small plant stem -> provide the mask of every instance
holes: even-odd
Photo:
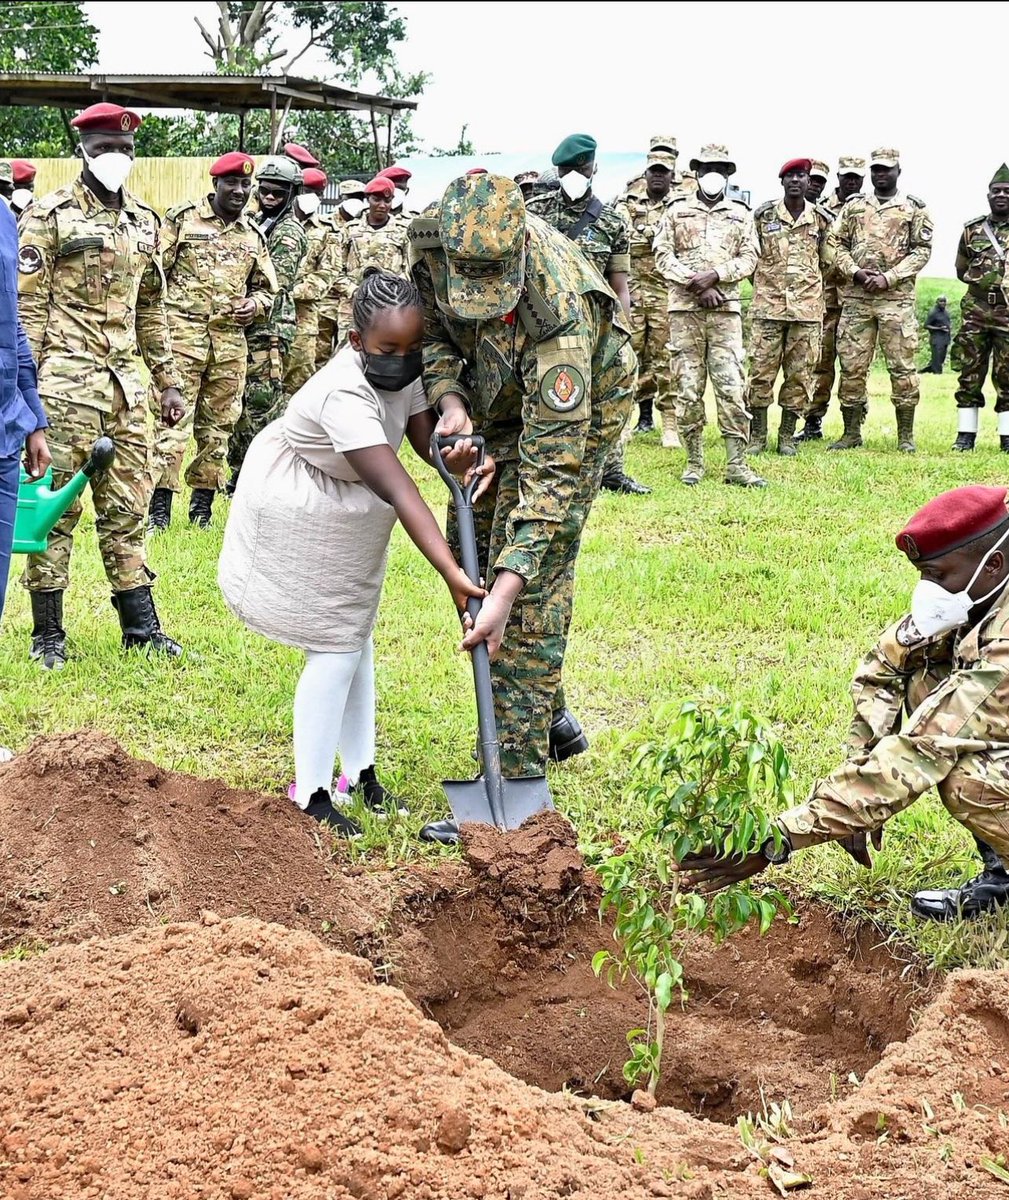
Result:
[[[665,1013],[660,1007],[656,1005],[655,1038],[655,1044],[657,1051],[655,1069],[651,1072],[648,1085],[648,1091],[651,1096],[655,1096],[660,1076],[662,1061],[665,1020]]]

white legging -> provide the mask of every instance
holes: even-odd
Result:
[[[374,764],[375,756],[375,702],[373,644],[370,638],[360,650],[344,653],[306,652],[306,662],[297,686],[294,701],[294,744],[297,804],[304,809],[318,789],[331,790],[336,756],[339,751],[342,770],[352,784],[357,782],[362,770]]]

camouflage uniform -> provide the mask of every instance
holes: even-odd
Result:
[[[836,344],[837,330],[841,313],[841,304],[838,288],[839,278],[834,264],[826,260],[823,267],[824,290],[824,313],[822,321],[819,359],[814,373],[812,399],[807,415],[821,419],[828,411],[835,376]],[[835,221],[845,202],[834,192],[826,199],[821,201],[818,207],[831,214],[831,224]]]
[[[247,335],[247,374],[241,414],[229,440],[228,457],[233,483],[239,472],[247,450],[257,433],[278,415],[283,401],[284,364],[293,341],[296,324],[296,313],[293,295],[299,269],[307,250],[307,236],[299,220],[290,208],[267,233],[266,240],[278,287],[268,319],[250,326]]]
[[[753,276],[753,295],[749,310],[751,328],[749,352],[750,360],[746,404],[751,413],[772,405],[774,384],[780,367],[784,376],[777,398],[781,408],[802,416],[811,404],[813,372],[818,361],[823,309],[823,285],[822,272],[826,251],[826,231],[832,219],[818,206],[805,201],[802,213],[794,220],[782,200],[761,205],[753,215],[760,256]]]
[[[117,453],[111,468],[92,484],[100,551],[114,593],[148,586],[155,577],[147,567],[144,541],[147,509],[152,487],[145,387],[135,357],[139,347],[157,389],[182,386],[172,354],[163,297],[164,283],[159,251],[159,219],[154,211],[124,190],[121,211],[105,208],[79,177],[70,185],[34,201],[21,223],[18,285],[20,315],[38,367],[38,391],[51,423],[47,435],[53,458],[54,486],[60,487],[83,465],[96,439],[104,433],[114,439]],[[74,531],[82,510],[79,500],[64,514],[51,533],[46,553],[29,556],[23,581],[30,592],[66,590]]]
[[[983,387],[991,364],[992,381],[996,392],[995,412],[1009,411],[1009,307],[1002,286],[1009,246],[1009,219],[998,220],[989,214],[966,222],[958,245],[956,263],[957,277],[966,283],[967,289],[961,301],[961,325],[953,342],[951,362],[960,375],[955,396],[959,408],[984,408]],[[986,224],[1002,251],[1001,257],[996,251],[985,231]]]
[[[494,495],[484,496],[475,509],[480,559],[490,585],[494,571],[508,569],[528,581],[515,603],[500,652],[492,664],[503,773],[509,778],[545,774],[551,714],[564,708],[560,679],[572,605],[574,567],[584,524],[600,484],[605,457],[625,424],[632,402],[636,364],[618,300],[569,241],[536,217],[526,217],[529,238],[524,267],[524,290],[512,319],[466,320],[455,316],[447,303],[446,256],[440,241],[440,209],[434,206],[411,224],[413,273],[425,303],[424,383],[432,406],[449,392],[460,393],[471,407],[476,430],[484,435],[498,466]],[[493,177],[482,176],[459,183],[474,190]],[[515,214],[492,212],[492,218],[505,223]]]
[[[319,316],[322,304],[338,276],[341,261],[339,236],[328,221],[317,214],[312,214],[303,222],[308,244],[293,292],[296,312],[296,329],[286,362],[284,393],[288,399],[315,373],[319,335]]]
[[[321,365],[328,361],[342,336],[339,325],[339,315],[342,266],[345,252],[346,231],[351,221],[343,219],[337,211],[323,219],[329,222],[334,262],[333,273],[329,289],[319,305],[318,326],[315,355],[316,364]]]
[[[342,245],[343,254],[341,275],[338,287],[340,296],[338,321],[341,329],[349,329],[351,320],[351,305],[352,297],[367,267],[374,266],[405,277],[408,273],[408,235],[410,220],[395,214],[390,216],[383,226],[376,228],[368,223],[366,213],[359,219],[348,223]]]
[[[855,706],[846,762],[814,786],[809,800],[777,818],[795,849],[877,828],[933,787],[950,814],[1009,863],[1009,591],[976,626],[904,645],[905,617],[888,629],[855,675],[851,689]]]
[[[186,483],[190,488],[216,490],[223,486],[228,437],[240,413],[246,370],[246,331],[231,318],[232,305],[246,297],[255,300],[257,320],[268,317],[277,282],[263,236],[244,213],[230,223],[217,216],[209,197],[169,209],[162,230],[162,258],[166,279],[166,308],[173,351],[182,377],[187,406],[185,415],[176,427],[159,429],[154,441],[154,486],[179,493],[182,458],[191,433],[195,433],[198,452],[186,471]],[[152,388],[151,410],[160,414],[160,393]]]
[[[890,374],[893,403],[898,412],[912,410],[918,403],[919,389],[915,358],[918,344],[918,324],[915,306],[915,280],[931,256],[933,223],[922,200],[899,194],[882,200],[874,195],[852,197],[844,206],[828,235],[829,255],[844,283],[840,285],[842,311],[837,334],[837,347],[841,368],[839,396],[842,409],[855,411],[859,424],[867,408],[867,378],[878,338]],[[861,267],[885,273],[890,285],[886,291],[870,293],[852,281]]]

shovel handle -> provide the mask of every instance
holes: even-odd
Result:
[[[483,465],[486,457],[485,439],[481,435],[471,434],[467,435],[457,434],[443,436],[436,433],[432,435],[430,446],[433,465],[449,488],[457,508],[464,506],[472,506],[473,496],[481,477],[475,474],[464,488],[449,469],[442,458],[442,450],[452,448],[463,440],[469,440],[477,451],[476,467]]]

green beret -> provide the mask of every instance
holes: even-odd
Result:
[[[1009,183],[1009,167],[1004,162],[995,173],[989,184],[1005,184]]]
[[[553,165],[559,167],[563,165],[577,164],[594,159],[597,148],[597,141],[588,134],[576,134],[568,137],[562,141],[553,154],[551,160]]]

